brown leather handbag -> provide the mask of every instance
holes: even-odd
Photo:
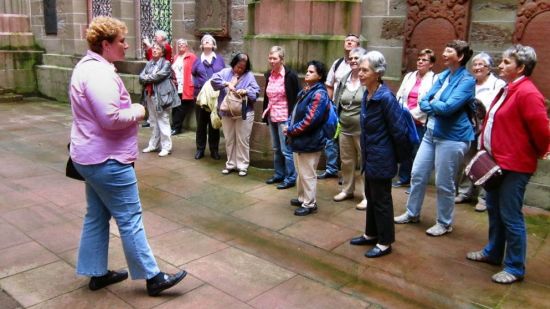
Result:
[[[501,182],[503,176],[503,172],[494,159],[488,152],[484,150],[480,150],[476,154],[465,168],[465,173],[475,186],[483,186],[487,190],[491,190],[499,186]]]

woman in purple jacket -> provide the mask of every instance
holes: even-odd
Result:
[[[204,156],[207,139],[208,141],[211,157],[216,160],[220,160],[219,150],[220,130],[213,128],[210,119],[210,112],[196,106],[196,121],[197,125],[196,138],[196,144],[197,150],[195,155],[195,159],[200,159]],[[200,61],[206,72],[207,80],[212,78],[213,74],[218,72],[224,68],[225,66],[224,58],[214,52],[217,48],[216,41],[210,34],[206,34],[202,37],[200,47],[202,51],[200,58]]]
[[[212,87],[216,90],[220,90],[220,94],[218,98],[218,111],[222,102],[228,92],[233,92],[239,95],[246,95],[248,103],[242,116],[234,117],[226,113],[220,111],[219,113],[222,118],[222,126],[224,134],[227,157],[226,167],[222,170],[222,174],[228,174],[234,171],[238,170],[239,176],[246,176],[249,164],[249,141],[254,119],[254,103],[259,95],[260,89],[251,70],[251,66],[249,56],[244,53],[239,53],[233,57],[230,68],[226,68],[214,74],[211,80]]]

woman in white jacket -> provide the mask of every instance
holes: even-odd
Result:
[[[401,104],[409,109],[415,121],[417,132],[421,141],[424,133],[424,127],[426,120],[426,114],[421,111],[418,104],[420,100],[431,88],[435,80],[435,75],[432,68],[436,60],[434,52],[429,49],[423,49],[418,53],[417,62],[417,70],[406,74],[396,95],[397,99]],[[412,165],[418,146],[413,150],[413,155],[408,161],[400,163],[398,174],[398,180],[391,185],[394,187],[408,186],[410,183]]]

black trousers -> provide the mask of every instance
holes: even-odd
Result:
[[[395,241],[394,214],[392,197],[391,192],[391,179],[369,179],[365,177],[365,193],[367,201],[366,220],[365,235],[378,238],[378,243],[382,245],[390,245]]]
[[[182,132],[183,130],[183,124],[185,119],[187,115],[192,109],[195,104],[195,100],[185,100],[181,99],[181,105],[172,109],[172,130],[174,130],[178,132]]]
[[[220,138],[220,129],[213,129],[210,119],[210,115],[211,113],[197,106],[195,111],[197,127],[196,134],[196,142],[197,150],[205,151],[207,140],[209,146],[210,152],[218,151]]]

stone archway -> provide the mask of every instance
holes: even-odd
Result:
[[[416,69],[417,52],[426,48],[432,49],[436,57],[436,62],[433,68],[433,72],[439,72],[446,68],[440,60],[446,43],[456,38],[453,25],[446,19],[442,18],[427,18],[419,23],[411,37],[411,44],[408,48],[408,52],[405,54],[407,66],[407,71],[411,71]]]
[[[425,48],[430,48],[435,51],[436,57],[440,58],[445,45],[449,41],[453,39],[458,39],[467,40],[470,12],[471,1],[467,0],[442,0],[435,2],[428,0],[408,0],[407,18],[405,26],[405,37],[403,58],[402,73],[416,69],[416,57],[418,50]],[[437,61],[434,70],[437,71],[442,69],[444,66]]]
[[[537,54],[537,64],[532,76],[533,80],[546,99],[550,99],[550,44],[544,39],[550,28],[550,1],[529,1],[523,0],[518,8],[516,24],[516,30],[514,34],[514,42],[533,47]]]

